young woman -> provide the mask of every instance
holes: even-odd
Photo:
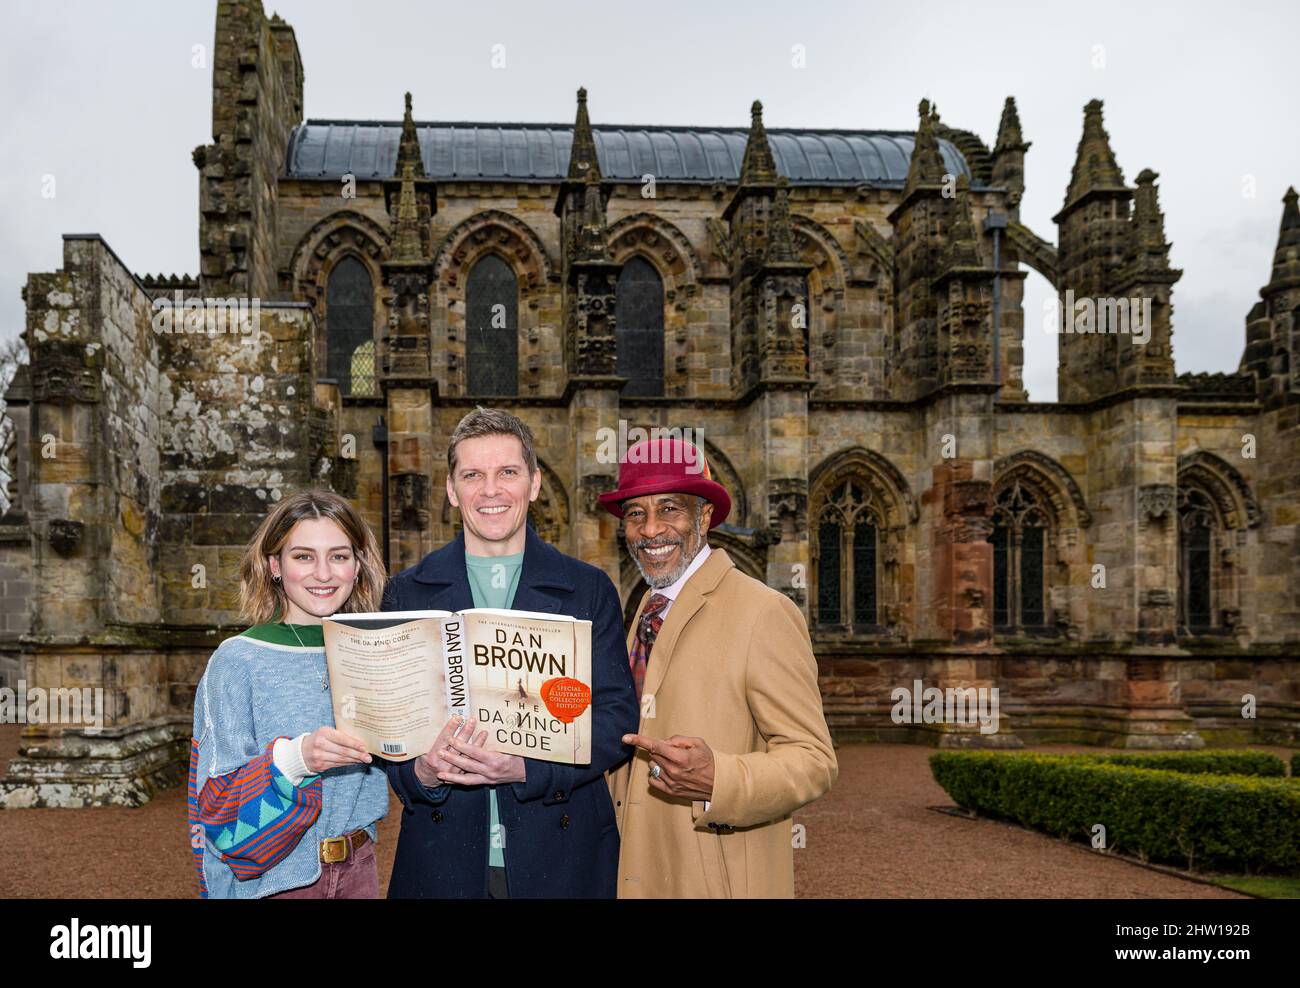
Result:
[[[200,895],[205,898],[375,898],[379,893],[374,848],[376,822],[385,815],[388,803],[388,778],[356,738],[335,729],[320,619],[338,612],[378,611],[385,577],[376,539],[349,502],[328,491],[306,490],[285,498],[260,525],[241,562],[240,615],[253,626],[221,643],[212,656],[196,693],[189,773],[189,824]]]

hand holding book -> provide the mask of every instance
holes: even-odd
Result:
[[[439,752],[441,759],[448,766],[437,775],[441,782],[464,785],[494,785],[526,781],[526,766],[523,757],[489,750],[485,745],[488,735],[487,731],[480,732],[475,736],[476,721],[470,720],[464,738],[453,734],[448,740],[446,747]]]
[[[363,762],[367,763],[372,760],[363,741],[336,728],[323,725],[302,740],[302,757],[304,765],[311,774],[319,774],[329,769]]]
[[[454,716],[448,721],[429,751],[415,759],[414,768],[417,778],[423,785],[432,788],[442,784],[474,785],[522,782],[526,780],[526,766],[522,758],[490,751],[485,746],[488,736],[488,731],[476,731],[477,721]]]
[[[467,725],[465,718],[453,715],[446,723],[428,751],[414,760],[414,771],[421,784],[431,788],[443,784],[440,774],[452,767],[441,756],[451,739],[460,734]],[[479,732],[479,738],[475,739],[473,733],[473,722],[469,722],[470,730],[466,739],[481,744],[486,740],[486,732]]]

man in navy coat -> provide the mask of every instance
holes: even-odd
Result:
[[[528,426],[506,411],[478,408],[459,422],[449,442],[447,495],[462,514],[463,531],[456,539],[390,580],[383,597],[383,610],[461,610],[478,605],[563,614],[592,621],[592,759],[590,765],[566,765],[489,751],[476,724],[449,723],[428,753],[406,762],[382,762],[403,807],[400,836],[388,892],[389,898],[615,897],[620,837],[605,774],[631,756],[621,737],[638,729],[639,712],[629,667],[620,604],[614,585],[602,570],[566,555],[543,542],[527,522],[528,504],[538,496],[541,478]]]

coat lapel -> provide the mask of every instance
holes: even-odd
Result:
[[[429,609],[456,612],[473,607],[472,593],[469,587],[467,575],[459,581],[455,581],[433,588]]]
[[[709,557],[687,581],[669,610],[650,654],[642,696],[654,695],[665,677],[678,639],[686,626],[707,604],[708,597],[734,565],[725,550],[712,547]],[[648,598],[648,593],[637,615],[638,620]]]
[[[511,606],[513,610],[559,613],[562,603],[560,596],[549,591],[562,590],[571,594],[575,588],[568,574],[562,553],[546,544],[529,525],[526,534],[526,542],[520,578]]]
[[[426,556],[416,569],[413,580],[424,588],[426,596],[419,606],[423,609],[456,612],[473,606],[465,562],[465,550],[463,534],[441,548]]]

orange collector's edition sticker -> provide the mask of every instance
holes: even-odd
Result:
[[[540,688],[540,695],[546,707],[551,714],[565,724],[570,723],[585,711],[590,704],[591,696],[590,689],[579,680],[567,677],[558,677],[545,681]]]

